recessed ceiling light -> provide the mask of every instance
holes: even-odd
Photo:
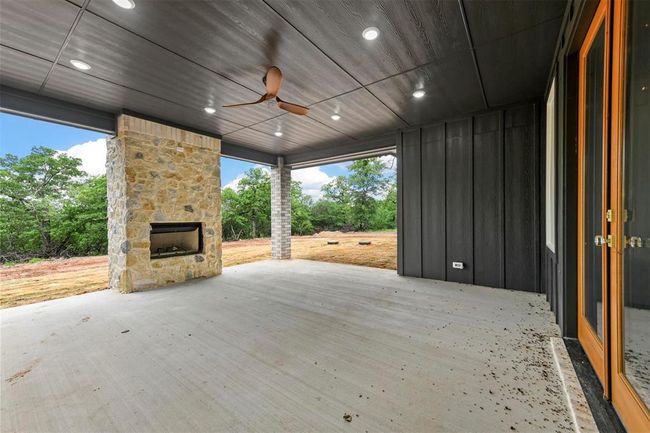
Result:
[[[333,114],[332,116],[331,114],[331,119],[335,121],[337,121],[341,119],[341,116],[338,114]]]
[[[425,91],[420,89],[413,92],[412,96],[416,98],[422,98],[426,93]]]
[[[365,29],[364,29],[362,33],[363,38],[367,40],[372,40],[376,39],[379,35],[379,29],[375,27],[369,27]]]
[[[135,4],[133,0],[113,0],[114,3],[120,7],[126,9],[133,9],[135,6]]]
[[[216,112],[215,108],[210,107],[206,107],[205,106],[204,111],[209,114],[214,114]]]
[[[70,63],[76,68],[80,70],[84,70],[84,71],[92,69],[90,68],[92,67],[88,64],[82,61],[73,59],[74,60],[70,60]]]
[[[280,137],[284,134],[280,131],[277,131],[273,134],[277,137]]]

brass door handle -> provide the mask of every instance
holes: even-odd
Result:
[[[594,238],[594,245],[599,247],[607,245],[607,246],[611,248],[612,247],[614,243],[612,235],[607,235],[609,236],[605,237],[601,235],[596,235]]]

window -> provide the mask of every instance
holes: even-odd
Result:
[[[554,77],[549,93],[546,105],[546,179],[545,220],[545,232],[546,246],[555,254],[556,228],[556,102],[555,79]]]

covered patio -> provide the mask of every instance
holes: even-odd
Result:
[[[126,295],[105,291],[3,310],[2,379],[2,431],[109,431],[362,431],[567,431],[574,430],[559,377],[554,365],[549,339],[560,333],[543,295],[398,276],[393,271],[298,260],[258,262],[224,269],[222,276]]]
[[[648,197],[648,38],[650,2],[637,0],[457,1],[375,0],[252,0],[209,2],[130,0],[3,0],[0,16],[0,111],[107,132],[109,285],[113,290],[2,311],[2,431],[437,431],[569,431],[586,419],[584,431],[597,430],[590,412],[604,408],[612,430],[650,431],[646,372],[635,363],[650,353],[642,312],[650,310]],[[292,170],[386,154],[397,155],[397,272],[359,267],[292,260]],[[272,260],[222,270],[221,156],[270,166]],[[568,370],[554,369],[563,354],[551,350],[552,337],[578,339],[593,384],[588,407],[567,356]]]

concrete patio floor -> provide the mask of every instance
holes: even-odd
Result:
[[[227,268],[222,276],[146,292],[123,295],[107,291],[1,310],[1,431],[30,431],[92,432],[97,431],[198,431],[284,432],[381,431],[422,432],[574,431],[550,348],[549,337],[560,335],[543,295],[444,282],[400,277],[393,271],[353,266],[296,260],[260,262]]]

